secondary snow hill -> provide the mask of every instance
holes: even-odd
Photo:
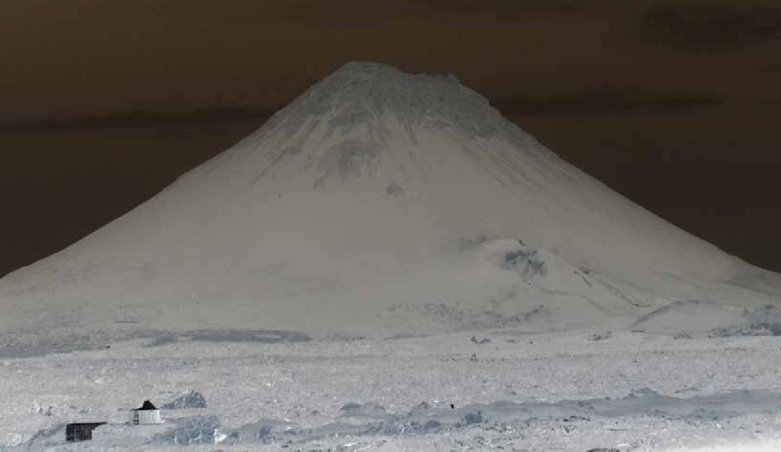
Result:
[[[675,300],[699,300],[740,305],[765,304],[779,300],[778,276],[756,269],[656,217],[572,167],[506,119],[483,98],[451,76],[426,74],[411,75],[381,64],[349,63],[305,92],[248,138],[186,175],[153,199],[69,248],[0,280],[0,327],[4,332],[46,328],[91,328],[186,329],[201,328],[286,329],[320,333],[415,333],[477,327],[528,326],[535,328],[625,325]]]

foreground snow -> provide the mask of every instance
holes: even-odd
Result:
[[[758,441],[751,443],[741,443],[717,445],[697,448],[691,448],[671,450],[667,452],[776,452],[781,450],[781,442],[777,441]]]
[[[167,341],[154,340],[113,343],[99,350],[0,360],[0,450],[163,450],[167,451],[322,450],[512,450],[585,452],[594,448],[614,448],[622,451],[719,452],[780,450],[781,427],[781,341],[771,337],[685,339],[626,332],[591,331],[527,335],[511,329],[479,334],[458,334],[385,340],[337,337],[316,341],[265,343],[248,335],[217,336],[201,333]],[[162,411],[166,424],[145,429],[125,426],[128,410],[148,398],[161,406],[192,390],[204,395],[206,407]],[[94,442],[64,445],[64,422],[108,421],[110,425],[96,429]],[[183,399],[202,407],[202,400],[191,393]]]

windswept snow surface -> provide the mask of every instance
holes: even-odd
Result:
[[[80,450],[103,451],[292,451],[473,451],[496,450],[583,452],[598,450],[629,452],[709,451],[720,452],[771,450],[781,439],[781,340],[771,337],[675,339],[669,336],[601,330],[555,333],[527,334],[515,329],[396,339],[332,339],[285,343],[235,341],[180,341],[164,343],[147,340],[107,344],[112,348],[20,359],[0,358],[0,451],[52,452]],[[148,399],[161,408],[165,424],[147,427],[129,427],[130,409]],[[69,422],[102,422],[109,423],[95,430],[92,442],[66,444],[63,426]]]
[[[666,451],[664,452],[776,452],[781,450],[781,441],[755,441],[751,442],[741,442],[733,443],[725,442],[726,444],[692,448],[683,448]]]
[[[532,331],[587,327],[625,327],[667,305],[691,300],[720,308],[703,325],[695,314],[688,326],[699,330],[730,326],[741,319],[744,310],[779,302],[779,276],[756,269],[652,215],[566,163],[499,114],[486,99],[460,84],[456,77],[432,74],[411,75],[381,64],[351,62],[302,94],[251,136],[185,176],[150,201],[60,253],[14,273],[0,281],[0,332],[20,345],[45,331],[50,343],[62,343],[77,330],[87,329],[114,337],[147,334],[151,331],[208,329],[287,330],[319,338],[332,333],[381,336],[443,332],[477,328],[522,327]]]

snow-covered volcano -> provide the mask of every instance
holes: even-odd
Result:
[[[0,281],[0,327],[3,331],[80,327],[110,329],[118,325],[157,329],[234,328],[305,330],[310,333],[345,332],[388,333],[440,331],[458,328],[517,326],[549,327],[628,325],[662,307],[685,299],[740,308],[778,301],[778,276],[758,270],[654,216],[557,157],[491,107],[487,100],[459,83],[455,77],[435,74],[409,75],[386,65],[351,62],[305,92],[244,141],[187,174],[145,204],[60,253],[14,273]]]

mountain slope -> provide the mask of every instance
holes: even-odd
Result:
[[[500,115],[484,98],[460,84],[454,77],[434,74],[408,75],[392,67],[369,63],[350,63],[308,90],[248,138],[183,177],[150,201],[67,249],[0,280],[0,328],[6,330],[83,327],[109,329],[121,325],[158,329],[219,328],[267,328],[330,332],[394,333],[519,325],[549,328],[601,325],[621,326],[674,300],[693,299],[747,306],[778,301],[778,276],[755,269],[640,208],[562,160]]]

